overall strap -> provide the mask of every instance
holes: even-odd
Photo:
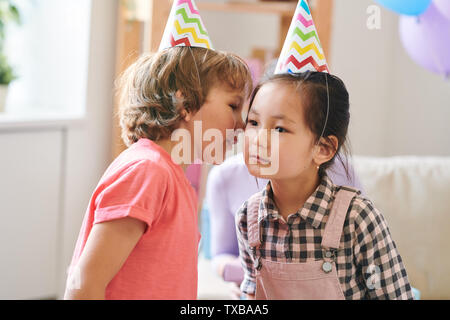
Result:
[[[261,243],[260,230],[258,220],[258,215],[261,197],[260,197],[259,193],[250,198],[247,203],[247,230],[249,246],[253,248],[258,248]]]
[[[350,187],[341,187],[341,189],[336,193],[334,202],[325,227],[324,234],[322,238],[322,246],[329,248],[338,249],[339,246],[344,224],[348,209],[352,200],[355,196],[357,191]]]

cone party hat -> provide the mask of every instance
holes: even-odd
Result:
[[[326,60],[311,13],[309,6],[306,0],[300,0],[298,4],[282,50],[275,70],[275,74],[286,73],[297,73],[309,71],[329,72],[328,66]]]
[[[194,0],[174,0],[174,2],[169,17],[161,42],[159,49],[160,51],[164,49],[179,46],[199,47],[213,49],[211,40],[202,20]]]

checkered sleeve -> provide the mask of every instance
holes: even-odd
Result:
[[[247,200],[241,207],[238,211],[236,215],[236,232],[238,240],[240,256],[241,263],[243,267],[244,271],[244,279],[241,284],[240,288],[243,293],[255,295],[256,287],[255,272],[253,259],[251,255],[251,251],[248,243],[247,222]]]
[[[366,290],[365,299],[393,299],[413,299],[412,289],[408,280],[407,274],[400,255],[392,238],[385,219],[381,213],[377,210],[369,200],[356,199],[352,208],[358,211],[355,220],[355,235],[354,254],[360,286]]]

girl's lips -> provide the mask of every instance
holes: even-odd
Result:
[[[250,159],[257,160],[255,161],[259,164],[261,164],[265,165],[270,164],[270,160],[267,160],[262,158],[258,156],[253,155],[248,158]]]

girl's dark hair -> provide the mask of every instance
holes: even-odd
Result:
[[[347,139],[347,135],[350,117],[349,108],[349,95],[345,85],[341,79],[336,76],[320,72],[308,72],[301,73],[292,73],[269,75],[257,85],[252,94],[250,101],[250,110],[256,95],[261,87],[269,83],[279,82],[293,85],[295,89],[302,98],[301,101],[303,107],[305,122],[315,137],[315,143],[318,143],[323,131],[323,138],[332,145],[331,141],[328,136],[335,136],[338,141],[338,146],[335,152],[335,156],[329,161],[319,166],[322,172],[326,170],[333,164],[337,155],[343,166],[346,172],[347,178],[351,179],[348,169],[348,159],[350,156],[350,148]],[[328,97],[329,99],[329,106],[328,119],[327,119]]]

